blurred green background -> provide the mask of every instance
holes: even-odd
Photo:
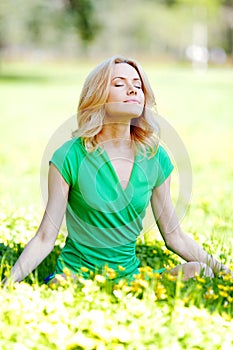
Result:
[[[2,0],[0,6],[0,46],[2,58],[15,59],[16,57],[39,61],[57,58],[87,59],[111,55],[116,52],[154,60],[174,60],[185,61],[189,58],[198,61],[206,61],[214,63],[222,63],[228,60],[232,61],[233,45],[233,0],[96,0],[32,0]]]

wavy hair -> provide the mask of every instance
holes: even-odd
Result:
[[[73,134],[74,137],[82,137],[85,147],[88,152],[98,149],[97,136],[103,128],[105,113],[105,105],[107,101],[110,87],[112,72],[115,64],[126,63],[135,68],[142,82],[142,88],[145,98],[144,108],[142,114],[139,118],[133,118],[131,121],[130,131],[131,139],[136,147],[141,149],[143,152],[152,156],[156,153],[159,141],[159,128],[155,118],[156,104],[154,94],[147,77],[139,63],[135,59],[130,59],[120,56],[113,56],[99,64],[90,72],[85,81],[82,89],[78,106],[77,115],[78,128]]]

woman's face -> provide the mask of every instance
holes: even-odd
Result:
[[[139,117],[143,111],[145,100],[144,94],[142,88],[142,82],[138,73],[135,68],[130,65],[126,63],[117,63],[114,67],[111,78],[109,93],[106,106],[106,113],[108,117],[116,118],[126,120]]]

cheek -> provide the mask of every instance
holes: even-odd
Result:
[[[110,89],[107,100],[107,102],[111,102],[118,101],[119,99],[120,94],[119,91],[112,90]]]
[[[143,104],[145,104],[145,97],[143,92],[141,92],[140,97],[142,105]]]
[[[145,97],[143,93],[142,100],[143,98],[143,102],[145,105]]]

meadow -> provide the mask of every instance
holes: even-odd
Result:
[[[90,275],[89,281],[78,277],[77,282],[72,282],[67,271],[67,281],[51,288],[43,284],[43,279],[53,270],[57,256],[64,242],[66,232],[64,224],[53,251],[37,269],[22,282],[4,288],[0,285],[0,348],[4,350],[82,349],[111,350],[193,349],[233,350],[233,282],[230,275],[222,275],[211,279],[200,276],[185,283],[179,278],[163,277],[152,272],[152,268],[164,266],[168,269],[183,260],[167,250],[156,227],[146,226],[144,236],[138,239],[137,253],[142,262],[143,267],[131,286],[122,281],[113,287],[111,280],[118,272],[107,269],[103,275]],[[44,63],[26,63],[2,62],[0,69],[1,110],[0,127],[0,162],[1,166],[0,179],[0,280],[9,273],[10,268],[30,238],[34,235],[39,224],[45,206],[40,185],[41,163],[46,146],[54,133],[66,120],[75,115],[79,94],[86,75],[96,62]],[[181,221],[182,228],[212,255],[233,269],[233,240],[232,189],[233,167],[232,159],[233,149],[233,122],[232,107],[233,71],[231,67],[211,67],[205,72],[195,72],[189,66],[167,65],[148,62],[143,64],[155,93],[159,113],[172,125],[183,142],[188,153],[192,168],[192,195],[185,214]],[[176,193],[177,180],[171,186]]]

